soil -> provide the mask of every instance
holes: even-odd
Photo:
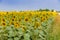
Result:
[[[53,30],[53,34],[58,35],[60,32],[60,15],[57,15],[54,21]]]

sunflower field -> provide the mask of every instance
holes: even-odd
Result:
[[[4,11],[0,11],[0,40],[54,40],[54,38],[52,39],[49,34],[51,29],[52,29],[51,26],[53,25],[55,17],[59,14],[57,12],[47,11],[19,11],[21,12],[13,11],[6,12]]]

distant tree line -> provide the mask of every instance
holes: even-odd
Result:
[[[52,11],[53,13],[54,9],[50,10],[51,9],[40,9],[37,11]]]

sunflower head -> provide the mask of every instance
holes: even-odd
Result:
[[[45,17],[41,17],[41,20],[39,21],[44,22],[45,21]]]
[[[20,23],[21,19],[20,17],[18,21],[19,21]]]
[[[22,26],[22,30],[25,31],[27,29],[26,26]]]
[[[26,17],[24,19],[26,22],[30,20],[28,19],[30,18]]]
[[[4,18],[0,19],[3,21],[1,22],[5,22],[5,19]]]
[[[40,22],[35,22],[35,26],[34,27],[35,29],[39,27],[41,25]]]
[[[2,22],[1,25],[2,26],[6,27],[5,26],[7,25],[6,22]]]
[[[14,25],[15,28],[19,28],[20,26],[21,25],[17,22],[15,22]]]

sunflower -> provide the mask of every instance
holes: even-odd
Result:
[[[16,16],[13,16],[13,18],[16,18]]]
[[[55,12],[52,12],[52,14],[55,18],[56,15],[59,15]]]
[[[3,18],[1,18],[1,21],[3,22],[7,21]]]
[[[36,29],[37,28],[42,25],[39,23],[41,22],[35,22],[34,28]]]
[[[13,18],[10,20],[15,21],[15,19]]]
[[[29,13],[28,17],[29,15],[29,17],[32,16],[32,13]]]
[[[6,22],[2,22],[1,25],[2,26],[6,26],[7,25]]]
[[[12,17],[10,20],[14,22],[15,21],[17,21],[17,18]]]
[[[45,17],[41,17],[41,22],[45,21],[46,20]]]
[[[24,21],[28,22],[26,21],[29,21],[29,19],[30,18],[26,17],[25,16]]]
[[[9,22],[9,26],[12,25],[14,25],[14,22],[10,20]]]
[[[14,22],[14,26],[15,28],[19,28],[20,26],[21,25],[17,22]]]
[[[27,29],[26,26],[22,26],[22,30],[25,31]]]
[[[48,20],[49,18],[49,16],[45,16],[45,20]]]
[[[18,19],[19,23],[22,19],[20,18]]]

